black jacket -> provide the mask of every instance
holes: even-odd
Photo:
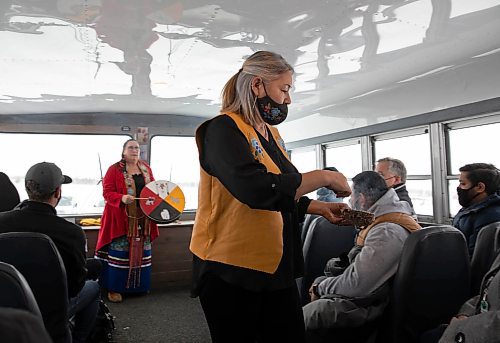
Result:
[[[20,198],[17,190],[9,178],[4,172],[0,172],[0,192],[1,196],[0,199],[0,212],[12,210],[15,206],[19,204]]]
[[[85,267],[86,261],[86,255],[85,251],[86,241],[84,233],[80,227],[57,216],[56,211],[51,205],[44,203],[26,200],[21,203],[13,210],[6,212],[0,213],[0,233],[15,232],[36,232],[45,234],[52,239],[58,250],[65,266],[67,276],[68,294],[70,298],[76,296],[84,285],[86,277],[87,271]]]
[[[393,186],[393,187],[397,194],[399,198],[399,200],[408,202],[413,209],[413,205],[410,197],[409,196],[408,192],[404,183],[403,183]]]
[[[460,230],[463,233],[467,240],[469,253],[472,258],[478,234],[483,227],[494,222],[500,222],[500,195],[496,194],[492,194],[482,201],[466,208],[462,208],[456,215],[453,220],[453,226]]]

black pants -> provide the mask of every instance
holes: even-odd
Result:
[[[86,261],[87,275],[86,280],[97,280],[100,276],[102,269],[102,263],[100,260],[92,258],[87,258]]]
[[[446,331],[447,325],[443,324],[438,327],[434,329],[429,330],[423,333],[420,337],[419,343],[438,343],[438,342],[444,333],[445,329]]]
[[[377,333],[378,321],[374,321],[357,328],[332,329],[316,330],[307,330],[305,335],[307,343],[332,343],[330,342],[339,343],[368,343],[375,342]]]
[[[252,292],[227,283],[215,276],[208,276],[203,285],[200,292],[200,300],[210,330],[212,341],[216,343],[256,343],[275,343],[280,342],[295,343],[305,343],[304,324],[303,315],[296,286],[281,290],[265,292]]]

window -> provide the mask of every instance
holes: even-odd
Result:
[[[500,123],[455,129],[449,129],[448,135],[450,150],[450,169],[451,174],[459,174],[459,168],[467,164],[480,162],[487,163],[491,163],[500,168],[500,155],[493,152],[498,145],[499,141],[498,134],[500,131]]]
[[[197,208],[198,202],[199,165],[198,152],[194,137],[167,136],[154,136],[151,141],[151,166],[156,180],[168,180],[177,184],[182,190],[184,194],[186,203],[185,210],[192,210]]]
[[[293,149],[291,155],[291,161],[301,174],[307,172],[317,169],[316,158],[316,152],[314,147],[308,147],[306,148]],[[305,195],[309,197],[309,198],[313,199],[317,199],[316,192],[312,192]]]
[[[432,180],[428,180],[407,180],[406,187],[413,204],[415,212],[418,214],[433,216],[433,208],[432,185]]]
[[[375,162],[381,158],[388,157],[399,159],[404,163],[407,170],[407,180],[406,184],[409,195],[413,202],[415,213],[422,215],[433,215],[432,181],[431,172],[430,140],[427,128],[419,128],[401,132],[375,137]]]
[[[385,139],[376,138],[375,145],[375,162],[379,159],[386,157],[389,157],[399,159],[405,164],[408,176],[415,175],[431,175],[431,164],[430,145],[429,134],[426,132],[421,134]]]
[[[497,168],[500,167],[500,156],[494,152],[499,143],[498,134],[500,131],[500,123],[488,123],[480,125],[483,121],[487,122],[488,118],[476,119],[448,124],[448,129],[447,134],[449,150],[448,181],[449,205],[450,215],[453,216],[458,212],[461,207],[458,202],[456,189],[458,185],[458,180],[459,168],[467,164],[474,163],[489,163],[494,164]]]
[[[362,171],[362,160],[361,145],[359,140],[358,140],[348,142],[329,144],[325,146],[325,153],[326,167],[335,167],[340,172],[345,175],[348,179],[352,179],[356,175]]]
[[[74,182],[62,186],[62,197],[56,209],[59,214],[91,214],[102,213],[104,206],[101,179],[110,165],[120,160],[123,143],[131,137],[124,135],[87,135],[65,134],[18,134],[0,133],[0,144],[6,148],[3,152],[6,163],[2,164],[2,169],[10,178],[18,190],[21,200],[27,199],[24,183],[25,174],[32,165],[43,161],[52,162],[59,166],[64,174],[72,178]]]
[[[301,174],[307,172],[317,169],[316,158],[316,152],[313,147],[304,148],[296,149],[292,150],[291,157],[291,161]]]
[[[460,204],[458,202],[458,197],[457,192],[456,190],[459,184],[458,180],[449,180],[448,183],[449,202],[449,206],[450,216],[454,217],[461,208]]]

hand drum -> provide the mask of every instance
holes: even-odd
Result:
[[[174,221],[179,218],[185,207],[185,199],[183,191],[181,190],[179,186],[172,182],[163,180],[157,180],[149,183],[142,189],[139,200],[140,206],[145,215],[157,223],[169,223]]]

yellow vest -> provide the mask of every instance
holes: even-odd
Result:
[[[384,222],[388,222],[396,224],[402,227],[411,233],[421,229],[421,226],[410,216],[404,213],[395,212],[393,213],[387,213],[375,218],[375,221],[365,228],[361,229],[356,239],[356,246],[363,246],[366,238],[370,230],[375,226],[379,224]]]
[[[230,265],[261,271],[271,274],[275,272],[281,260],[283,252],[283,220],[280,212],[264,210],[253,209],[236,199],[216,177],[210,175],[200,167],[199,201],[190,246],[191,252],[201,259],[219,262]],[[263,164],[270,173],[281,174],[280,170],[263,148],[258,136],[253,127],[245,123],[239,115],[232,113],[227,113],[247,139],[249,146],[249,151],[257,161]],[[205,129],[210,121],[206,121],[196,130],[196,139],[199,152],[201,153]],[[274,138],[284,155],[288,158],[283,142],[276,128],[268,126]]]

